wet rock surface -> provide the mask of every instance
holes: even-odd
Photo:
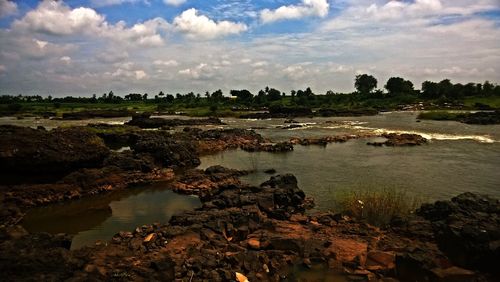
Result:
[[[318,145],[325,146],[330,143],[342,143],[355,139],[370,137],[369,135],[339,135],[335,136],[327,136],[315,138],[302,138],[294,137],[290,139],[290,143],[295,144],[299,144],[305,146],[314,145]]]
[[[383,142],[368,142],[367,145],[378,146],[383,146],[383,145],[391,147],[400,146],[416,146],[420,145],[425,144],[429,141],[428,140],[420,135],[416,134],[403,134],[389,133],[385,133],[380,136],[386,138],[387,140]]]
[[[152,118],[146,115],[141,115],[135,116],[130,121],[125,124],[142,128],[156,128],[167,127],[184,126],[207,125],[221,125],[225,124],[218,118],[194,119],[174,119],[156,118]]]

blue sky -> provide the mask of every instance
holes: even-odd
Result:
[[[390,76],[400,76],[413,80],[417,86],[424,80],[439,80],[449,78],[456,82],[487,81],[500,82],[500,1],[496,0],[263,0],[256,1],[149,0],[112,0],[20,1],[0,0],[0,94],[87,95],[112,90],[116,93],[142,92],[155,93],[161,90],[171,93],[194,91],[199,92],[245,88],[255,91],[269,85],[285,91],[311,86],[316,92],[337,91],[352,91],[354,75],[369,72],[378,78],[380,88]]]

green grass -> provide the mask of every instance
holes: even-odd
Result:
[[[475,97],[465,98],[464,101],[464,105],[468,107],[474,107],[476,103],[487,105],[493,108],[500,109],[500,96],[492,96],[488,97]]]
[[[366,220],[368,223],[379,226],[385,226],[395,217],[406,217],[409,215],[424,202],[422,198],[411,195],[405,191],[395,188],[386,188],[382,189],[370,189],[354,190],[341,193],[335,196],[337,206],[341,211],[358,219]]]

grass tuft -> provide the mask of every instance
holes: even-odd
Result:
[[[384,188],[386,189],[364,190],[354,190],[341,193],[336,196],[337,207],[344,213],[359,219],[365,220],[369,223],[378,226],[385,226],[395,217],[407,217],[424,202],[422,198],[410,195],[406,191],[393,188]]]

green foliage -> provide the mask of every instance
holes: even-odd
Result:
[[[367,74],[363,74],[361,75],[357,75],[355,79],[355,87],[359,93],[366,95],[367,94],[371,93],[377,86],[377,79],[373,76]]]
[[[414,93],[414,87],[412,82],[408,80],[404,80],[403,78],[399,77],[391,77],[387,82],[385,86],[390,96],[408,95]]]
[[[386,189],[362,190],[353,190],[336,195],[336,203],[342,212],[350,215],[359,219],[365,219],[368,223],[380,226],[385,226],[395,217],[406,217],[422,204],[423,199],[409,194],[405,191],[394,188],[384,188]]]

